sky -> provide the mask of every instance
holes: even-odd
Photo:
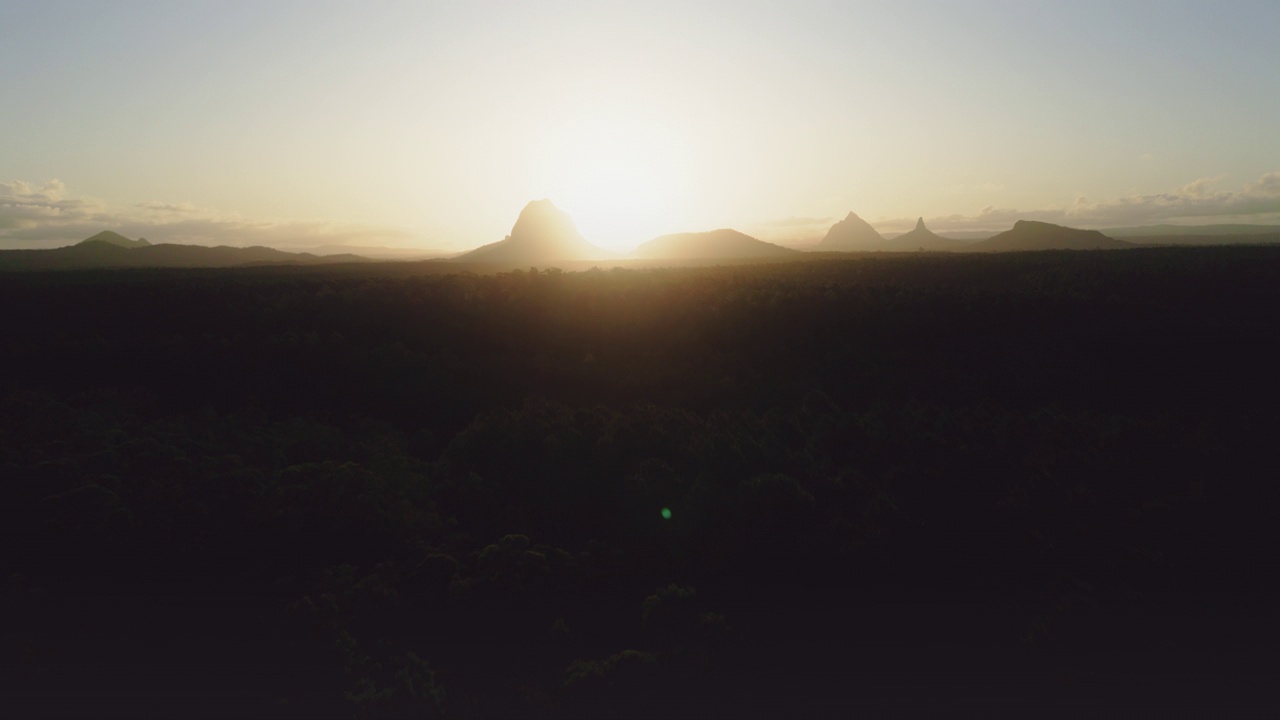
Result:
[[[68,245],[106,228],[156,242],[305,247],[348,244],[462,250],[504,238],[525,203],[546,197],[571,214],[587,240],[620,251],[665,233],[732,227],[778,243],[813,241],[851,210],[886,234],[907,230],[922,216],[935,232],[1008,229],[1020,217],[1095,229],[1153,223],[1280,222],[1280,3],[1155,1],[737,2],[275,2],[0,1],[0,248]]]

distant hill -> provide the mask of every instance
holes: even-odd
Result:
[[[1265,235],[1280,235],[1280,225],[1230,224],[1204,225],[1180,225],[1160,224],[1156,225],[1102,229],[1100,232],[1110,237],[1121,238],[1195,236],[1199,237]]]
[[[1135,244],[1148,245],[1177,245],[1181,246],[1200,245],[1245,245],[1280,244],[1280,225],[1229,224],[1186,226],[1164,224],[1160,225],[1108,229],[1101,232],[1113,237],[1122,238]]]
[[[510,234],[504,240],[489,244],[453,258],[456,262],[526,264],[537,265],[555,262],[602,259],[610,257],[611,253],[587,242],[579,232],[569,215],[558,208],[548,199],[529,202],[521,212]]]
[[[1136,245],[1147,246],[1215,246],[1238,245],[1271,245],[1280,244],[1280,230],[1274,233],[1247,233],[1235,235],[1225,234],[1194,235],[1188,234],[1181,234],[1165,236],[1132,236],[1126,240]]]
[[[125,248],[138,248],[151,246],[151,243],[144,239],[133,240],[112,231],[107,230],[96,234],[78,243],[82,245],[88,243],[99,242]]]
[[[799,256],[800,252],[759,240],[732,229],[720,229],[715,231],[672,234],[658,237],[639,246],[633,254],[635,258],[701,260],[759,258],[787,258]]]
[[[1084,250],[1133,248],[1133,244],[1109,237],[1098,231],[1076,229],[1038,221],[1018,220],[1012,229],[998,234],[986,240],[963,246],[959,249],[970,252],[996,252],[1050,250]]]
[[[926,227],[923,218],[919,218],[916,227],[912,230],[883,243],[878,249],[888,251],[900,251],[904,252],[917,251],[949,251],[956,250],[962,247],[962,242],[936,235]]]
[[[844,219],[834,224],[829,230],[826,235],[813,249],[819,251],[862,251],[879,249],[884,243],[884,237],[867,223],[850,210]]]
[[[357,245],[325,245],[309,248],[305,251],[318,256],[347,255],[353,255],[366,258],[382,260],[419,260],[451,257],[459,253],[455,251],[428,248],[419,248]]]
[[[16,250],[0,251],[0,271],[126,268],[215,268],[257,265],[306,265],[363,262],[370,262],[369,259],[350,254],[321,256],[305,253],[290,253],[266,247],[237,248],[225,246],[213,247],[174,244],[142,245],[112,233],[100,233],[73,246],[44,250]],[[115,238],[134,244],[122,246]]]

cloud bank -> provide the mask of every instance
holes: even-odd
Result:
[[[1212,187],[1221,181],[1221,177],[1200,178],[1168,192],[1148,195],[1137,195],[1096,202],[1081,197],[1068,207],[1026,211],[988,206],[975,215],[958,214],[925,219],[936,232],[954,231],[1005,230],[1020,218],[1091,229],[1151,225],[1164,223],[1189,225],[1238,222],[1263,224],[1280,222],[1280,171],[1268,173],[1236,190],[1216,190]],[[914,226],[915,218],[902,218],[875,223],[889,230],[907,230]]]
[[[141,202],[129,207],[111,207],[99,200],[69,193],[64,183],[55,179],[41,185],[24,181],[0,182],[0,249],[28,249],[57,247],[73,244],[107,228],[132,238],[143,237],[154,243],[247,246],[261,245],[297,249],[326,245],[403,245],[415,239],[413,234],[399,228],[366,226],[315,221],[253,219],[222,213],[187,202],[173,203],[154,201]]]

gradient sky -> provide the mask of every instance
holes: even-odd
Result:
[[[613,248],[631,247],[662,233],[732,227],[775,241],[809,240],[851,209],[885,233],[901,231],[922,215],[935,231],[1008,228],[1019,216],[1090,228],[1172,222],[1280,222],[1280,2],[1261,2],[644,2],[65,2],[0,2],[0,247],[64,245],[105,228],[160,241],[293,246],[346,243],[464,249],[503,238],[526,201],[547,197],[572,215],[588,240]]]

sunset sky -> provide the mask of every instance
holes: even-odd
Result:
[[[459,250],[502,239],[527,201],[547,197],[572,215],[588,241],[625,249],[663,233],[732,227],[771,241],[814,239],[851,209],[886,234],[907,229],[921,215],[936,232],[1008,228],[1017,217],[1094,228],[1160,223],[1280,222],[1280,2],[673,2],[67,2],[3,0],[0,11],[0,248],[65,246],[105,228],[162,242],[304,247],[326,244],[390,245]]]

